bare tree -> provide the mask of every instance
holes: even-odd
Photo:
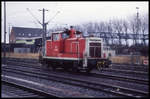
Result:
[[[95,31],[93,22],[89,22],[88,24],[87,22],[87,30],[90,34],[91,33],[95,32],[94,29]]]
[[[128,34],[129,26],[127,20],[124,20],[123,23],[123,32],[125,33],[124,37],[125,36],[124,38],[126,43],[126,46],[128,46]]]
[[[104,27],[103,28],[105,33],[106,31],[105,36],[105,40],[107,45],[109,45],[109,41],[111,40],[112,45],[114,40],[112,33],[113,31],[111,20],[109,20],[109,21],[104,23]],[[108,36],[108,34],[109,34],[109,35]]]
[[[148,34],[148,15],[146,14],[142,16],[144,17],[141,18],[141,31],[143,38],[142,36],[143,44],[146,45],[146,37],[145,39],[146,35],[145,35],[147,31]]]
[[[133,35],[133,45],[137,44],[136,43],[136,35],[135,37],[136,33],[135,35],[136,31],[136,22],[135,24],[136,20],[135,22],[136,18],[135,16],[134,16],[129,19],[129,23],[130,27],[129,25],[130,28],[129,29]]]
[[[105,32],[106,28],[106,26],[105,22],[101,21],[103,22],[100,22],[98,28],[99,32]]]
[[[115,19],[111,22],[113,22],[113,27],[115,32],[118,33],[118,38],[119,36],[118,40],[119,38],[119,45],[122,45],[121,40],[121,34],[123,30],[123,24],[122,20],[117,19],[119,20],[117,20]]]
[[[133,15],[130,20],[130,23],[131,31],[133,34],[133,45],[134,45],[138,44],[140,31],[141,25],[141,20],[139,16],[137,18],[137,15]]]
[[[145,35],[148,33],[148,15],[144,15],[143,17],[138,17],[140,16],[133,15],[133,16],[126,20],[117,19],[113,19],[112,21],[112,19],[108,21],[94,22],[89,22],[82,24],[81,24],[74,26],[76,30],[78,30],[84,33],[89,32],[89,34],[94,35],[92,34],[97,33],[97,37],[98,36],[103,32],[103,33],[106,32],[105,35],[104,39],[107,44],[111,42],[112,45],[118,43],[120,45],[122,45],[122,39],[124,39],[127,46],[128,45],[129,45],[128,39],[129,39],[128,35],[132,35],[133,33],[133,40],[133,44],[137,44],[137,36],[138,38],[140,33],[141,34],[144,36],[142,38],[143,44],[146,44],[146,39],[147,39]],[[62,30],[64,27],[63,28],[59,26],[59,27],[57,26],[50,30],[53,31],[58,30]],[[119,33],[116,35],[118,35],[116,40],[114,33]],[[126,33],[124,34],[123,35],[122,37],[121,34],[123,33]],[[108,34],[109,32],[110,34],[110,35]],[[128,33],[132,33],[132,34],[130,34]],[[111,37],[109,38],[106,37]],[[118,41],[119,39],[119,42]]]
[[[111,42],[113,46],[114,42],[113,31],[112,21],[110,19],[107,27],[108,31],[109,32],[111,37]]]

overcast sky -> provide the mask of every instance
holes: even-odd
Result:
[[[35,18],[33,18],[31,14],[27,11],[27,8],[31,11],[34,16],[41,22],[42,22],[42,12],[38,10],[44,8],[48,10],[45,14],[46,16],[46,22],[52,18],[59,10],[61,12],[56,15],[56,16],[50,23],[48,26],[48,28],[56,26],[56,24],[60,26],[65,26],[64,24],[72,25],[81,24],[85,22],[91,22],[99,21],[97,22],[103,21],[107,21],[110,19],[116,18],[119,19],[125,19],[131,16],[137,12],[136,7],[139,7],[139,13],[142,14],[148,13],[148,2],[128,2],[130,1],[122,2],[80,2],[73,2],[75,1],[67,2],[24,2],[20,1],[22,2],[6,2],[6,6],[7,12],[6,14],[7,18],[7,43],[8,41],[8,36],[9,30],[8,28],[10,23],[11,28],[13,26],[22,27],[26,27],[41,28],[41,25],[39,25]],[[2,42],[3,40],[3,21],[4,17],[3,10],[3,2],[1,2],[2,6],[2,14],[1,18],[2,28]]]

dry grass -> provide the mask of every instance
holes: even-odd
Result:
[[[113,62],[111,63],[126,63],[130,64],[132,61],[133,58],[133,62],[133,63],[137,63],[142,64],[144,59],[148,59],[148,57],[140,56],[141,57],[133,56],[133,57],[132,59],[131,56],[114,56],[116,57],[112,57],[109,59]],[[39,58],[39,54],[37,53],[6,53],[6,57],[9,57],[22,58],[37,59]],[[2,56],[3,58],[3,54],[2,52]]]
[[[38,59],[39,55],[38,53],[33,54],[35,53],[6,53],[6,57],[10,57],[19,58],[25,58]],[[3,58],[3,53],[2,56]]]
[[[129,57],[125,56],[116,56],[109,59],[114,63],[130,63],[131,59]]]
[[[142,64],[143,64],[143,60],[146,60],[144,59],[148,60],[148,57],[140,56],[132,56],[134,57],[128,56],[117,56],[110,58],[111,59],[113,63],[126,63],[131,64],[133,60],[133,63]]]

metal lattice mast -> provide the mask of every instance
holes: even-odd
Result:
[[[44,9],[38,11],[43,11],[43,22],[42,26],[43,28],[42,41],[42,51],[44,57],[45,55],[45,48],[46,36],[46,29],[45,16],[45,11],[49,11],[43,8]]]

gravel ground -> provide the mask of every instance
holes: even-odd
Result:
[[[142,90],[147,92],[149,87],[148,85],[144,85],[136,83],[129,82],[121,81],[116,80],[107,78],[103,78],[91,77],[90,75],[90,78],[87,74],[86,76],[84,75],[75,75],[64,73],[60,73],[59,71],[60,75],[70,76],[74,78],[79,78],[88,80],[92,81],[101,82],[114,85],[122,86],[123,87],[137,89]]]
[[[149,78],[148,74],[147,76],[142,74],[136,74],[132,73],[134,74],[122,72],[117,72],[112,70],[108,71],[110,69],[106,70],[105,70],[97,72],[97,69],[96,71],[97,73],[101,72],[99,73],[104,73],[112,75],[112,74],[124,76],[129,77],[127,76],[131,77],[135,77],[136,79],[136,77],[142,79],[148,79]],[[112,68],[117,68],[114,66],[112,66]],[[38,66],[39,64],[36,66],[39,67],[41,66]],[[94,72],[95,72],[95,70],[91,71]],[[120,65],[119,68],[121,67]],[[121,66],[124,67],[126,66]],[[123,68],[123,70],[124,70],[124,69]]]
[[[98,78],[100,79],[95,78],[91,78],[87,76],[86,75],[86,79],[89,79],[93,81],[97,81],[107,83],[109,83],[113,85],[118,85],[126,87],[133,88],[141,90],[148,92],[148,88],[150,88],[146,85],[144,85],[133,83],[129,83],[120,81],[114,80],[103,78]],[[133,74],[129,74],[120,72],[106,71],[100,71],[102,72],[97,71],[95,72],[113,75],[117,75],[129,77],[133,77],[143,79],[148,79],[148,74],[147,76],[143,75]],[[91,91],[90,94],[88,93],[89,89],[85,90],[87,89],[83,90],[81,88],[81,90],[79,89],[78,92],[85,93],[89,95],[91,95]],[[84,80],[85,78],[85,76],[73,75],[72,75],[65,73],[66,76],[77,77],[83,77]],[[105,95],[101,94],[100,95],[98,94],[95,95],[96,92],[98,91],[94,91],[93,94],[94,92],[94,96],[92,93],[92,96],[97,97],[102,97],[102,96],[105,97]],[[68,86],[64,84],[64,89],[66,88],[67,89],[74,89],[74,88],[65,87]],[[43,71],[42,69],[39,71],[38,69],[37,72],[40,72],[40,71],[43,72],[47,73],[51,71]],[[49,85],[49,82],[50,81],[46,81],[43,80],[40,82],[44,81],[43,83],[44,83],[48,82]],[[78,88],[75,87],[75,89],[78,89]],[[106,96],[107,97],[108,97],[108,93]],[[33,70],[35,69],[30,69]],[[91,71],[94,72],[96,71]],[[63,89],[63,86],[61,86],[62,87]],[[109,96],[112,97],[114,96]],[[21,66],[20,68],[22,68]],[[53,82],[55,83],[57,82]],[[54,84],[56,85],[58,84]],[[61,73],[60,74],[61,76]],[[64,73],[63,74],[64,76]]]
[[[33,71],[37,72],[41,72],[43,73],[43,72],[47,74],[51,73],[49,72],[59,75],[63,75],[67,77],[79,78],[88,80],[92,81],[101,82],[109,84],[116,85],[124,87],[136,89],[141,90],[148,92],[148,87],[149,89],[148,85],[143,85],[141,84],[128,82],[115,80],[114,79],[104,78],[90,77],[87,75],[88,76],[83,75],[75,74],[77,75],[69,74],[70,73],[56,72],[58,73],[51,71],[46,70],[48,71],[46,71],[41,69],[40,71],[38,70],[40,69],[29,69],[26,67],[21,68],[23,67],[21,67],[17,67],[22,69],[23,69],[23,68],[27,70],[27,69]]]
[[[127,70],[139,71],[144,72],[149,72],[149,68],[142,66],[131,66],[117,65],[112,65],[112,69],[116,69]]]
[[[7,93],[1,92],[1,98],[12,98],[12,95],[8,95]]]
[[[135,73],[131,74],[131,73],[117,72],[112,70],[108,71],[110,69],[106,70],[100,71],[100,73],[104,73],[112,75],[112,74],[117,75],[125,76],[128,77],[128,76],[130,77],[134,77],[137,78],[135,77],[142,79],[148,79],[149,78],[148,74],[147,76],[142,74],[133,74]],[[119,66],[119,69],[120,68],[124,67],[123,68],[126,66]],[[117,67],[118,69],[117,65],[116,67],[114,66],[112,66],[112,68],[116,68]],[[41,66],[38,66],[39,64],[37,66],[39,67]],[[35,61],[35,60],[34,59],[34,61]],[[123,69],[123,70],[124,70],[125,69]],[[97,70],[96,71],[97,73]],[[93,72],[93,71],[92,70],[92,72]],[[94,72],[95,72],[95,71],[94,70]],[[98,73],[99,73],[99,72],[98,71]]]
[[[7,98],[12,97],[10,98],[14,97],[12,98],[18,97],[22,98],[20,97],[24,98],[22,97],[29,97],[27,98],[32,97],[38,97],[40,96],[33,94],[35,93],[31,93],[27,91],[23,90],[19,88],[17,88],[13,86],[7,85],[9,84],[2,83],[1,86],[2,90],[1,88],[2,92],[1,91],[2,95],[2,98]]]
[[[104,98],[109,97],[117,97],[117,96],[102,92],[103,91],[95,91],[90,89],[82,88],[77,86],[73,86],[66,84],[61,83],[48,80],[42,79],[42,80],[38,78],[32,77],[28,77],[23,75],[19,75],[12,73],[7,73],[7,75],[11,75],[12,76],[21,78],[31,81],[37,82],[41,84],[43,84],[47,86],[51,86],[66,90],[68,92],[74,91],[75,92],[84,94],[89,96],[98,97],[106,97]]]
[[[104,70],[100,71],[93,70],[92,72],[95,73],[99,73],[113,75],[118,75],[122,76],[135,78],[144,79],[149,79],[149,75],[145,75],[137,74],[130,74],[122,72],[118,72],[110,71],[102,71]]]

